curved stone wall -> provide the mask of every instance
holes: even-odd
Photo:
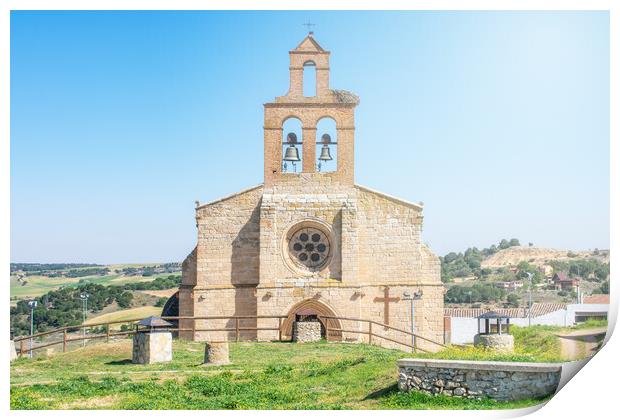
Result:
[[[400,359],[398,363],[399,373],[398,386],[401,391],[409,391],[413,390],[427,393],[477,399],[488,398],[500,401],[517,400],[549,396],[555,392],[560,380],[562,365],[553,363],[494,362],[478,361],[465,361],[426,359]]]

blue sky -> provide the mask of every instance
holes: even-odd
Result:
[[[356,114],[356,182],[425,205],[424,239],[438,255],[472,246],[484,247],[505,237],[555,248],[584,249],[609,246],[609,14],[604,12],[55,12],[13,12],[11,16],[11,262],[157,262],[181,260],[195,245],[194,199],[204,202],[262,182],[262,105],[288,90],[288,54],[307,33],[302,24],[309,19],[315,23],[315,38],[331,53],[331,87],[355,92],[362,99]]]

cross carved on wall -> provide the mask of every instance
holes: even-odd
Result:
[[[384,289],[384,297],[375,297],[374,302],[384,302],[384,324],[389,326],[389,303],[392,302],[396,303],[400,301],[400,297],[389,297],[389,287],[386,286]],[[385,326],[384,329],[387,330],[387,326]]]

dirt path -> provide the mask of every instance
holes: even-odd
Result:
[[[607,331],[607,327],[575,331],[567,333],[558,333],[557,335],[560,340],[562,357],[568,360],[578,360],[592,355],[598,350]]]

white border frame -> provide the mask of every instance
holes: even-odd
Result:
[[[283,3],[276,0],[252,1],[247,0],[211,1],[185,0],[94,0],[90,1],[66,0],[51,1],[37,0],[6,0],[0,3],[1,13],[0,49],[2,69],[0,73],[0,151],[2,174],[1,192],[3,197],[10,197],[10,117],[10,38],[10,10],[41,10],[45,9],[68,10],[133,10],[137,9],[156,10],[195,10],[202,9],[225,10],[238,9],[271,10],[275,9],[290,10],[347,10],[353,8],[357,10],[602,10],[610,11],[610,113],[611,202],[610,223],[612,277],[618,259],[614,253],[620,240],[618,233],[618,215],[620,211],[618,204],[619,179],[618,160],[619,71],[618,58],[620,42],[618,26],[620,5],[612,0],[504,0],[434,0],[412,0],[408,1],[390,0],[374,3],[362,1],[348,2],[341,0],[300,0]],[[615,355],[620,353],[620,346],[617,338],[608,338],[607,344],[579,375],[577,380],[572,381],[541,410],[531,418],[561,417],[570,418],[609,418],[616,409],[615,404],[617,393],[614,386],[620,373],[619,363]],[[529,409],[501,411],[447,412],[443,411],[390,411],[389,416],[402,418],[414,416],[418,418],[454,417],[463,418],[504,418],[522,415],[538,410],[534,407]],[[2,202],[2,239],[0,250],[5,269],[8,270],[10,261],[10,209],[8,200]],[[47,419],[61,417],[107,417],[111,414],[106,412],[76,412],[49,411],[45,412],[9,412],[14,417],[46,415]],[[241,414],[259,417],[280,418],[296,418],[310,416],[324,418],[335,414],[330,412],[266,412],[248,411]],[[617,319],[619,290],[612,286],[609,319],[609,332],[613,331]],[[238,417],[240,413],[232,411],[219,411],[215,413],[197,412],[184,412],[184,415],[196,418],[215,415],[224,420]],[[5,410],[9,411],[9,364],[5,362],[4,367],[2,400]],[[153,411],[147,414],[152,417],[168,418],[174,413]],[[335,415],[357,419],[361,412],[343,412]],[[9,319],[7,310],[2,320],[3,331],[8,332]],[[3,300],[8,303],[9,291],[7,285],[3,289]],[[144,414],[139,412],[131,412],[135,417]]]

